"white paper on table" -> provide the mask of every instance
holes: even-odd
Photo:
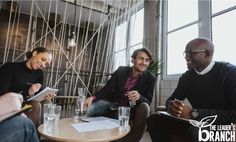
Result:
[[[86,122],[98,121],[109,120],[118,124],[119,124],[119,120],[118,119],[114,119],[102,116],[98,116],[100,117],[89,117],[81,118],[81,121]]]
[[[119,127],[119,124],[116,123],[109,120],[103,120],[101,121],[97,121],[85,122],[73,124],[71,124],[74,129],[80,133],[81,132],[86,132],[98,130],[111,129]]]

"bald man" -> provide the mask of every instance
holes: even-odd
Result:
[[[236,122],[236,102],[235,104],[236,96],[236,67],[230,63],[222,62],[217,62],[213,61],[214,45],[210,40],[203,38],[197,38],[190,41],[186,46],[184,53],[187,64],[188,70],[180,78],[177,87],[173,93],[166,102],[166,106],[167,110],[171,115],[182,118],[192,119],[199,120],[199,121],[205,117],[209,116],[218,115],[213,125],[224,125],[234,123]],[[147,120],[147,124],[149,132],[153,141],[156,142],[170,142],[174,139],[183,138],[181,141],[191,142],[194,141],[198,141],[198,128],[191,125],[191,124],[180,121],[166,117],[156,114],[152,114]],[[191,107],[183,103],[183,100],[187,98],[191,105]]]

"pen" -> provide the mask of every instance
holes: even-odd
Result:
[[[34,83],[25,83],[28,85],[32,85]]]

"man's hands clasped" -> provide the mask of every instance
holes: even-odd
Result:
[[[190,114],[192,110],[192,108],[186,105],[181,101],[177,99],[173,99],[175,100],[171,100],[168,105],[167,108],[168,112],[173,115],[177,117],[187,118],[191,118],[191,115]]]

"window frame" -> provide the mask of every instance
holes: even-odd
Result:
[[[198,20],[192,21],[169,31],[168,30],[168,23],[167,25],[168,19],[168,1],[163,1],[162,6],[163,9],[162,10],[163,18],[162,23],[161,23],[163,28],[162,31],[162,35],[163,39],[162,41],[163,53],[162,51],[163,56],[164,66],[162,79],[165,80],[178,80],[182,73],[168,75],[167,72],[167,59],[168,59],[167,55],[168,45],[167,46],[168,40],[168,34],[181,30],[187,27],[191,26],[195,24],[198,24],[198,37],[203,37],[211,39],[212,32],[211,25],[211,1],[206,1],[198,0]]]
[[[133,45],[130,45],[129,39],[130,41],[131,27],[131,19],[133,18],[130,18],[141,10],[143,9],[144,11],[144,3],[145,2],[141,1],[135,5],[130,11],[137,10],[136,12],[124,21],[125,20],[121,20],[124,16],[126,14],[121,15],[119,18],[121,22],[118,24],[116,28],[123,23],[127,21],[126,42],[126,48],[123,49],[115,52],[113,49],[113,64],[115,63],[115,54],[119,52],[120,51],[126,50],[126,56],[125,54],[126,59],[125,59],[126,64],[124,65],[130,66],[130,61],[131,61],[130,57],[131,55],[130,50],[134,47],[142,44],[143,46],[143,38],[142,41],[137,43]],[[117,65],[113,65],[112,69],[112,71],[115,71],[116,70],[115,66]],[[144,17],[143,19],[143,24],[144,22]],[[143,35],[144,37],[144,32]],[[115,47],[115,42],[114,45]],[[143,27],[144,29],[144,26]]]

